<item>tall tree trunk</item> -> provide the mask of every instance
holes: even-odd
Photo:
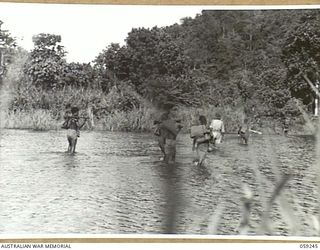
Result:
[[[320,97],[320,93],[319,91],[309,78],[308,78],[306,74],[304,74],[302,75],[305,80],[310,86],[314,92],[315,92],[318,97]]]

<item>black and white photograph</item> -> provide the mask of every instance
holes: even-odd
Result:
[[[0,235],[23,235],[27,234],[135,235],[256,236],[277,236],[320,237],[320,160],[319,102],[320,66],[320,9],[315,6],[305,8],[289,7],[181,6],[0,3]]]

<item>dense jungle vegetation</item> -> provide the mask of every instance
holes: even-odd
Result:
[[[0,41],[3,46],[4,59],[6,66],[1,83],[1,95],[2,127],[13,128],[53,129],[60,127],[64,108],[67,103],[79,106],[84,114],[92,111],[94,124],[89,124],[87,128],[130,131],[150,131],[153,121],[164,108],[173,107],[175,112],[183,121],[186,128],[193,122],[197,114],[205,114],[210,119],[217,112],[221,113],[228,131],[233,132],[245,114],[258,126],[265,124],[275,124],[280,127],[284,119],[291,118],[292,127],[302,126],[311,116],[314,107],[315,93],[312,88],[319,79],[320,53],[320,11],[315,10],[273,10],[229,11],[225,10],[209,11],[205,10],[194,18],[183,18],[180,23],[165,27],[133,28],[128,34],[124,45],[110,44],[90,63],[67,62],[62,37],[57,34],[38,34],[33,37],[34,47],[30,52],[23,50],[7,30],[0,30]]]

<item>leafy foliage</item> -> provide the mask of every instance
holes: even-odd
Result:
[[[25,72],[34,86],[40,87],[46,90],[56,88],[62,84],[61,77],[63,76],[66,65],[66,62],[64,58],[65,52],[62,45],[57,44],[61,42],[61,37],[56,35],[46,34],[40,34],[33,37],[34,49],[31,51],[29,60],[25,67]]]
[[[150,94],[150,84],[154,83],[154,78],[166,76],[176,78],[183,76],[188,71],[188,59],[183,54],[181,49],[173,40],[171,36],[162,29],[156,27],[150,30],[142,28],[140,29],[133,29],[128,35],[126,40],[127,44],[121,47],[117,44],[112,44],[96,58],[96,66],[99,70],[100,79],[104,77],[103,85],[110,87],[110,82],[115,82],[116,79],[130,81],[135,87],[138,93],[145,96]]]
[[[1,27],[3,23],[0,19],[0,84],[2,84],[2,76],[6,74],[7,69],[7,65],[12,62],[12,57],[14,53],[17,46],[15,38],[13,38],[8,30],[3,30]]]
[[[17,46],[15,38],[14,39],[8,30],[3,30],[1,27],[3,23],[0,19],[0,45],[7,49],[10,48],[15,48]]]
[[[290,83],[290,87],[294,96],[303,100],[305,104],[310,104],[314,98],[314,94],[310,87],[304,79],[305,77],[314,83],[319,80],[320,60],[320,22],[319,9],[314,11],[309,11],[300,17],[299,21],[292,31],[287,35],[283,51],[283,60],[288,68]]]
[[[92,85],[93,85],[95,77],[94,71],[90,63],[88,64],[72,63],[70,63],[66,65],[65,64],[64,73],[61,81],[63,86],[84,87],[84,88],[93,87]]]
[[[70,102],[85,109],[90,105],[97,120],[106,122],[105,116],[113,117],[107,124],[120,120],[125,124],[131,123],[132,119],[125,119],[125,113],[140,114],[147,104],[159,108],[176,106],[180,110],[202,109],[203,113],[219,111],[226,114],[225,120],[233,124],[245,115],[258,119],[262,118],[280,120],[288,116],[298,116],[302,111],[296,105],[301,102],[311,110],[315,96],[309,85],[319,80],[320,51],[319,10],[280,10],[226,11],[204,11],[193,18],[183,18],[181,23],[165,27],[135,28],[129,32],[124,45],[111,44],[99,54],[93,64],[67,63],[60,36],[49,34],[40,34],[34,37],[34,48],[24,66],[24,74],[21,78],[13,106],[28,109],[42,109],[55,110],[51,113],[57,116],[66,103]],[[139,127],[143,127],[139,117]]]

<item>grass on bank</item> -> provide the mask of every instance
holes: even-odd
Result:
[[[106,116],[99,119],[95,118],[93,127],[89,126],[84,126],[83,130],[88,129],[107,131],[130,131],[145,132],[152,131],[153,127],[153,120],[154,114],[151,109],[141,108],[126,112],[122,111],[117,111],[112,114]],[[8,111],[2,112],[0,124],[2,129],[31,129],[39,131],[50,130],[56,130],[60,129],[63,122],[63,120],[58,118],[48,110],[38,109],[39,110],[25,111]]]
[[[93,117],[93,125],[90,121],[82,130],[114,131],[133,132],[152,132],[154,128],[153,122],[161,116],[162,112],[150,106],[145,106],[132,109],[129,111],[116,111],[115,112]],[[14,129],[31,129],[40,131],[47,130],[56,130],[60,129],[63,122],[62,115],[57,115],[56,113],[46,109],[33,109],[28,111],[19,110],[13,111],[9,110],[1,112],[1,117],[0,122],[1,128]],[[199,115],[205,115],[209,123],[213,119],[216,113],[220,113],[224,122],[227,133],[236,133],[243,118],[243,112],[240,108],[236,109],[231,107],[219,108],[210,106],[203,108],[197,108],[179,107],[174,110],[174,116],[181,120],[183,126],[182,133],[188,133],[191,126],[197,122]],[[263,124],[253,123],[254,129],[261,130],[260,126],[270,128],[276,133],[282,133],[281,122],[270,120],[263,120]],[[311,134],[313,133],[303,121],[296,120],[289,130],[296,134]],[[85,114],[87,110],[82,110]]]
[[[1,114],[1,128],[14,129],[32,129],[40,131],[47,130],[54,130],[59,129],[60,125],[59,121],[55,120],[52,115],[48,111],[44,110],[35,110],[31,112],[29,111],[7,111]]]
[[[113,113],[98,117],[94,117],[94,124],[93,129],[95,130],[116,131],[149,132],[153,131],[153,121],[160,118],[161,112],[152,107],[138,107],[140,108],[135,108],[129,111],[114,111]],[[1,128],[16,129],[52,130],[60,129],[62,122],[61,116],[54,115],[50,110],[42,109],[35,109],[28,111],[23,111],[19,110],[13,111],[7,111],[3,112],[1,122]],[[213,117],[214,113],[212,110],[203,110],[192,108],[186,108],[182,107],[175,110],[174,115],[181,120],[184,127],[182,132],[188,132],[188,128],[197,120],[199,115],[203,114],[207,116],[209,121]],[[229,116],[230,110],[229,113],[225,112],[224,115],[227,127],[234,129],[240,117],[233,114]],[[84,126],[84,129],[88,129],[89,127]]]

